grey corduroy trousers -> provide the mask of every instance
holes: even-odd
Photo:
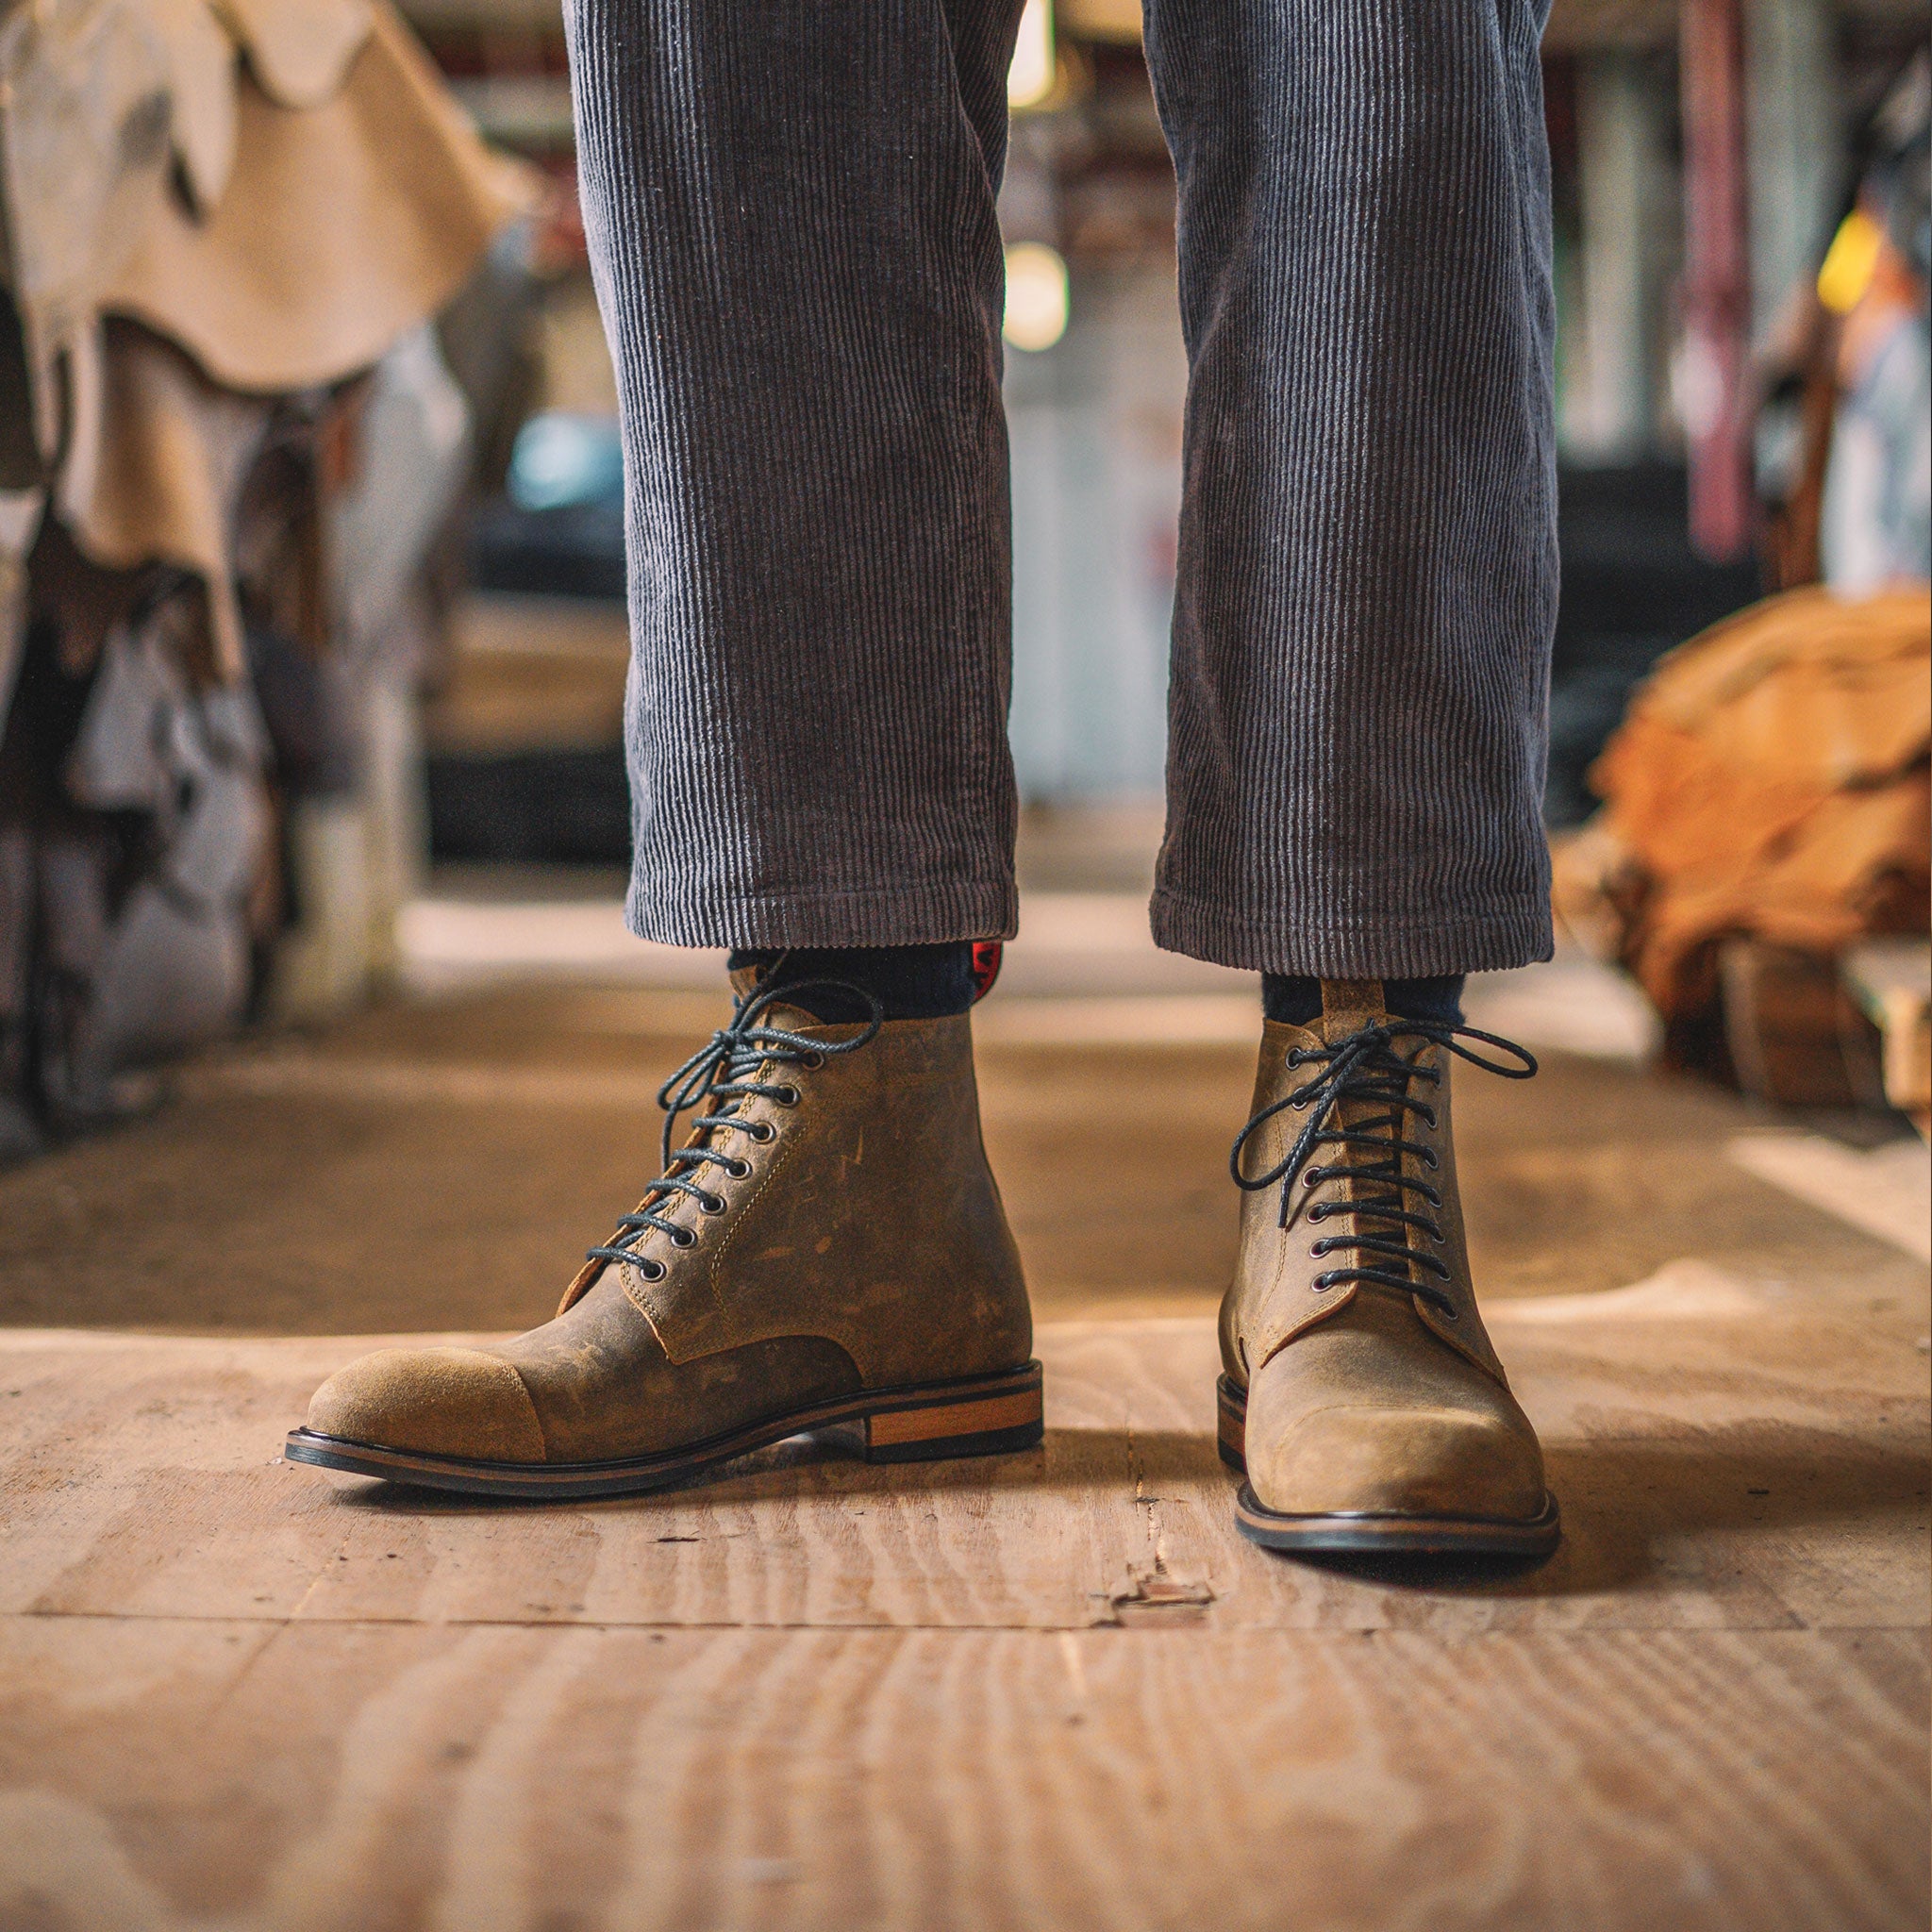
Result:
[[[880,945],[1011,935],[1016,805],[1008,749],[1010,579],[1008,451],[1001,401],[1003,258],[994,203],[1006,145],[1005,81],[1021,0],[568,0],[586,231],[622,396],[633,657],[626,722],[636,847],[629,920],[642,937],[682,945]],[[1147,53],[1179,180],[1180,302],[1191,371],[1172,678],[1167,826],[1151,916],[1162,946],[1234,966],[1340,977],[1407,977],[1510,966],[1549,956],[1548,867],[1540,814],[1556,581],[1549,187],[1538,48],[1548,0],[1146,0]]]

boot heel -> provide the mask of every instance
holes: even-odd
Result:
[[[865,1453],[868,1462],[895,1462],[1008,1453],[1038,1446],[1043,1434],[1041,1366],[1037,1360],[1011,1374],[912,1391],[882,1405],[865,1418]]]
[[[1245,1426],[1245,1391],[1235,1386],[1227,1375],[1222,1374],[1217,1383],[1218,1411],[1218,1446],[1222,1460],[1238,1473],[1245,1474],[1246,1469],[1244,1447]]]

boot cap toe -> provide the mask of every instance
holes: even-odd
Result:
[[[1536,1440],[1497,1415],[1447,1407],[1339,1406],[1307,1411],[1278,1435],[1249,1428],[1248,1481],[1263,1507],[1288,1515],[1372,1514],[1461,1517],[1501,1521],[1535,1519],[1545,1507],[1546,1482]]]
[[[523,1380],[510,1361],[479,1350],[453,1347],[380,1350],[358,1359],[328,1378],[311,1399],[306,1426],[314,1434],[414,1453],[505,1462],[541,1462],[546,1459],[544,1437],[536,1408]]]

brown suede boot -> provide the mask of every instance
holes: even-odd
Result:
[[[1252,1118],[1234,1147],[1234,1176],[1246,1192],[1237,1274],[1223,1304],[1220,1428],[1223,1457],[1247,1475],[1237,1503],[1237,1526],[1257,1544],[1292,1551],[1541,1555],[1555,1548],[1560,1531],[1534,1429],[1514,1398],[1481,1322],[1471,1285],[1453,1154],[1449,1079],[1452,1056],[1518,1079],[1536,1071],[1531,1056],[1486,1034],[1390,1016],[1379,982],[1324,981],[1324,1016],[1310,1027],[1266,1023]],[[1498,1064],[1459,1042],[1458,1034],[1515,1054],[1518,1064]]]
[[[356,1361],[325,1382],[287,1446],[288,1458],[405,1482],[490,1494],[563,1498],[650,1490],[805,1429],[856,1423],[873,1461],[1009,1452],[1042,1438],[1041,1376],[1020,1263],[981,1141],[968,1017],[824,1025],[770,991],[741,997],[733,1023],[666,1084],[665,1171],[607,1246],[593,1250],[551,1323],[500,1347],[383,1350]],[[672,1124],[695,1108],[694,1131],[671,1154]]]

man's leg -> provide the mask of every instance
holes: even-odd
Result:
[[[491,1494],[584,1495],[654,1487],[808,1426],[857,1424],[874,1460],[1019,1449],[1041,1440],[1041,1389],[1020,1263],[982,1148],[970,1041],[971,941],[1011,933],[1014,790],[1006,740],[1009,606],[1007,448],[1000,398],[1001,248],[993,211],[1018,0],[573,0],[569,20],[588,237],[623,404],[634,659],[626,719],[637,836],[629,920],[649,940],[734,948],[735,1018],[666,1085],[662,1172],[572,1282],[556,1321],[496,1349],[379,1352],[332,1376],[290,1441],[290,1458]]]
[[[1191,363],[1173,682],[1169,827],[1154,906],[1157,938],[1174,950],[1274,974],[1406,978],[1522,964],[1549,955],[1548,860],[1541,822],[1547,669],[1557,594],[1547,165],[1537,49],[1545,0],[1148,0],[1149,55],[1180,178],[1181,301]]]
[[[1014,791],[1007,738],[1010,616],[1008,447],[1000,396],[1003,258],[993,203],[1007,139],[1006,79],[1019,0],[775,0],[743,8],[693,0],[571,0],[569,17],[586,227],[623,407],[634,663],[626,721],[636,842],[629,920],[641,937],[679,945],[851,947],[1008,937],[1013,929]]]
[[[1455,1188],[1446,1075],[1458,1050],[1457,974],[1549,957],[1548,862],[1541,821],[1547,669],[1556,599],[1548,192],[1538,47],[1546,0],[1147,0],[1149,58],[1180,181],[1181,304],[1191,364],[1169,757],[1170,818],[1152,910],[1164,946],[1266,974],[1268,1012],[1254,1117],[1237,1150],[1245,1200],[1241,1266],[1224,1312],[1224,1443],[1248,1469],[1240,1521],[1256,1539],[1287,1547],[1535,1550],[1556,1538],[1536,1438],[1510,1394],[1474,1307]]]

